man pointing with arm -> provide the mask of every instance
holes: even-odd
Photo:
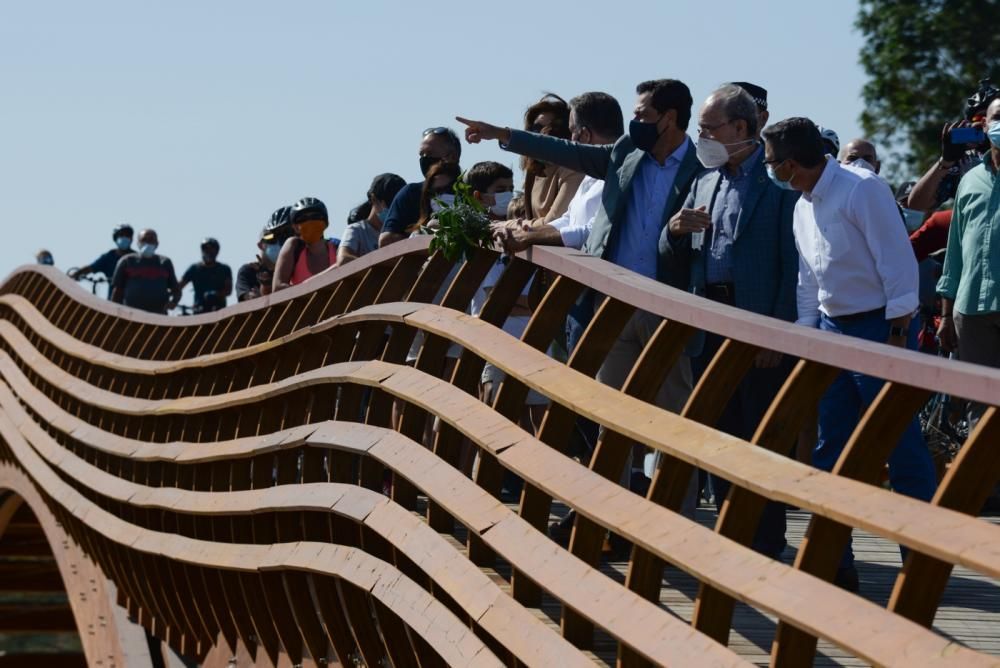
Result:
[[[584,247],[585,252],[652,279],[685,289],[689,281],[689,267],[684,257],[670,258],[659,253],[661,237],[667,233],[667,221],[682,206],[693,178],[704,169],[686,132],[691,116],[692,99],[687,86],[678,80],[664,79],[640,83],[637,87],[638,96],[628,134],[609,145],[588,145],[465,119],[456,119],[467,126],[465,134],[470,143],[496,139],[509,151],[571,169],[605,181],[601,204]],[[602,383],[619,389],[662,319],[646,311],[636,311],[614,344],[597,376]],[[655,402],[660,407],[679,413],[690,394],[692,384],[690,359],[682,355],[659,390]],[[693,484],[685,510],[693,512]],[[623,472],[623,480],[629,479],[630,463]]]

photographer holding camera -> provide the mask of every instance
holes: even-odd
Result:
[[[959,182],[966,173],[982,162],[983,156],[990,152],[990,143],[986,135],[986,111],[991,102],[1000,95],[1000,90],[987,79],[982,79],[975,93],[967,99],[964,120],[944,124],[941,135],[941,156],[919,180],[910,192],[907,204],[908,208],[926,212],[934,210],[955,196]]]

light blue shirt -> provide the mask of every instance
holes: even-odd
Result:
[[[649,278],[657,279],[658,242],[665,221],[666,205],[681,164],[691,144],[690,139],[686,139],[661,165],[647,152],[641,159],[632,182],[631,194],[624,224],[615,246],[609,256],[611,262]]]
[[[727,166],[719,167],[720,180],[718,190],[715,196],[711,212],[712,228],[712,243],[706,259],[706,284],[733,283],[733,258],[732,251],[738,219],[751,184],[750,174],[762,158],[763,148],[759,145],[738,167],[735,174],[730,173]]]

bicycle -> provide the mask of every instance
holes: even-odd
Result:
[[[103,275],[99,275],[95,278],[94,274],[79,275],[77,267],[73,267],[68,270],[66,274],[78,282],[84,281],[91,283],[91,290],[93,295],[97,296],[97,289],[99,285],[109,283],[108,279]]]
[[[942,478],[948,466],[958,454],[970,432],[969,407],[966,401],[941,393],[934,393],[918,414],[918,418],[921,430],[937,469],[939,480]],[[939,356],[955,357],[939,351]]]

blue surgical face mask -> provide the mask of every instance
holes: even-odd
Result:
[[[120,236],[115,239],[115,244],[119,250],[127,250],[131,247],[132,239],[129,237]]]
[[[506,217],[509,205],[514,195],[513,191],[495,193],[494,196],[495,202],[490,208],[490,210],[495,216]]]
[[[1000,121],[993,121],[988,125],[987,135],[992,145],[996,147],[1000,148]]]
[[[387,207],[382,209],[377,213],[377,216],[380,220],[384,222],[388,214],[389,208]]]
[[[767,173],[772,182],[780,188],[787,190],[795,190],[795,188],[791,185],[790,180],[784,181],[778,178],[775,172],[773,165],[769,164],[765,166]]]
[[[150,243],[146,243],[139,246],[139,251],[142,257],[149,258],[156,254],[157,244]]]
[[[273,264],[275,264],[278,258],[281,248],[281,244],[275,243],[265,245],[264,250],[264,254],[265,258]]]
[[[54,263],[52,256],[42,256],[38,259],[38,263],[42,265],[52,266]]]
[[[922,211],[905,208],[904,207],[903,212],[905,220],[905,225],[908,233],[912,233],[922,226],[925,218],[925,213]]]

